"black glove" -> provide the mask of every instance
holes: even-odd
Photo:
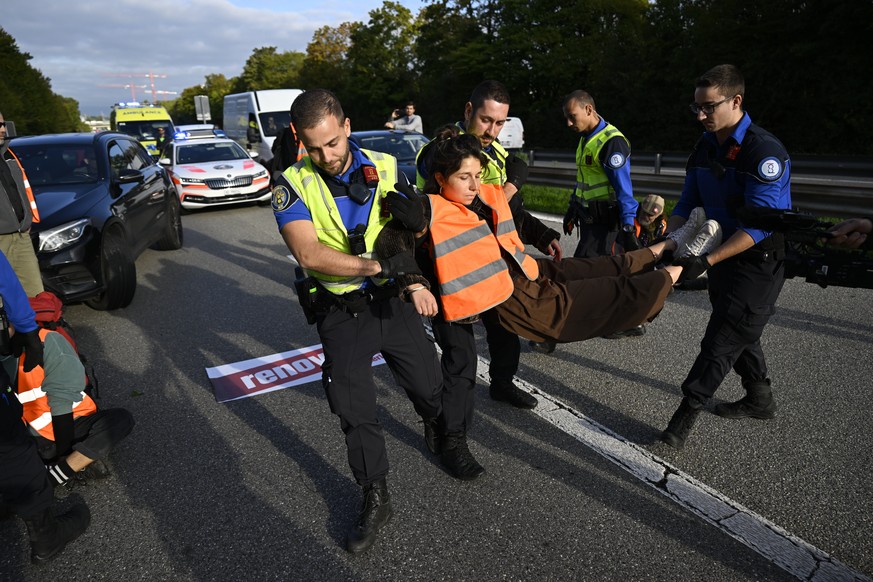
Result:
[[[693,280],[701,276],[711,267],[706,254],[703,255],[686,257],[674,262],[674,265],[682,267],[683,269],[676,284],[680,284],[688,280]]]
[[[398,191],[403,193],[405,196],[393,191],[387,193],[384,202],[387,206],[393,217],[399,220],[406,228],[415,232],[421,232],[427,225],[419,196],[408,184],[402,185],[398,183],[394,185]]]
[[[421,270],[418,265],[414,257],[411,253],[404,252],[396,255],[388,259],[380,260],[381,272],[376,276],[379,278],[389,279],[404,275],[413,274],[421,274]]]
[[[38,329],[25,333],[18,331],[12,336],[11,341],[12,354],[17,358],[24,352],[25,355],[23,369],[26,373],[32,371],[35,367],[43,365],[43,345],[39,337]]]
[[[528,165],[518,156],[512,155],[507,158],[505,166],[506,182],[512,183],[518,190],[527,182],[529,171]]]
[[[571,201],[565,214],[563,221],[563,231],[565,235],[571,235],[574,227],[578,225],[578,220],[576,211],[575,204]]]
[[[641,249],[642,246],[638,238],[632,230],[622,230],[621,235],[620,242],[625,251],[628,252]]]

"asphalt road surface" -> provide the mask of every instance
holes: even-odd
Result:
[[[763,339],[779,408],[775,421],[733,421],[702,414],[684,451],[679,454],[654,442],[680,401],[679,386],[696,355],[709,312],[705,292],[675,292],[644,337],[560,345],[549,357],[531,352],[524,341],[518,381],[541,399],[536,411],[521,411],[489,399],[485,379],[478,386],[471,450],[488,471],[479,481],[464,484],[447,475],[424,448],[421,423],[384,365],[374,368],[392,472],[388,481],[396,514],[374,547],[361,557],[345,553],[343,537],[355,518],[360,495],[347,466],[343,436],[317,382],[226,403],[216,403],[205,368],[318,344],[314,328],[306,325],[291,287],[293,270],[269,208],[246,207],[185,215],[185,247],[175,252],[148,251],[137,260],[138,289],[131,307],[107,313],[76,304],[66,310],[82,348],[97,368],[102,407],[128,407],[138,421],[133,433],[111,456],[112,477],[77,488],[59,506],[81,497],[92,509],[92,526],[54,562],[38,568],[29,564],[26,530],[18,518],[0,523],[0,580],[719,580],[864,579],[873,573],[873,430],[871,426],[873,301],[872,290],[827,288],[789,279]],[[731,375],[716,395],[717,400],[735,400],[743,394],[737,376]],[[477,327],[481,357],[488,359],[482,327]],[[564,242],[569,255],[576,239]]]

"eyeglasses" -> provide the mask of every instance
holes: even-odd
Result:
[[[4,121],[0,121],[0,128],[2,128],[6,126],[6,122]]]
[[[726,102],[734,98],[731,96],[720,101],[713,103],[702,104],[692,103],[688,106],[694,115],[699,115],[700,111],[707,115],[712,115],[717,107]]]

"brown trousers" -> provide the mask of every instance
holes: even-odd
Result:
[[[661,310],[667,297],[672,290],[672,281],[666,270],[653,271],[655,262],[651,251],[645,248],[618,256],[587,259],[565,258],[558,262],[548,259],[537,259],[540,275],[534,282],[514,272],[514,292],[508,300],[494,308],[494,313],[503,327],[519,336],[535,341],[574,342],[619,332],[653,320]]]

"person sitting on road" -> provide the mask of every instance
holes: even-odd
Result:
[[[106,478],[110,473],[103,460],[114,447],[130,433],[134,425],[134,420],[130,412],[123,408],[100,409],[86,391],[86,371],[76,351],[62,334],[41,327],[38,333],[43,345],[43,364],[26,372],[24,358],[2,357],[2,363],[16,390],[23,407],[23,417],[36,441],[40,457],[46,461],[50,477],[55,486],[72,487],[74,481]]]
[[[648,194],[639,205],[637,215],[635,219],[635,234],[641,246],[649,246],[658,242],[665,235],[667,220],[664,211],[664,199],[660,196],[653,194]]]

